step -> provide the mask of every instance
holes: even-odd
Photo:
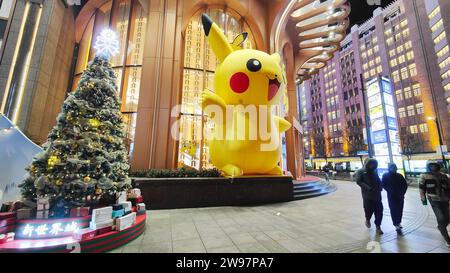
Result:
[[[325,195],[336,191],[337,187],[333,184],[328,182],[322,181],[322,183],[317,183],[317,186],[315,186],[308,188],[303,188],[299,189],[294,187],[294,200],[300,200],[317,197]]]

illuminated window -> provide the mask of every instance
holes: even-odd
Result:
[[[444,48],[439,51],[438,52],[437,54],[438,58],[441,58],[449,52],[449,47],[447,44]]]
[[[398,109],[399,117],[400,118],[406,118],[406,111],[404,107],[402,107]]]
[[[413,92],[415,97],[418,97],[422,95],[421,88],[420,89],[420,84],[416,84],[411,88],[413,88]]]
[[[440,14],[440,6],[437,6],[428,16],[431,21],[436,15]]]
[[[391,49],[389,53],[390,57],[395,57],[396,53],[396,51],[394,48],[392,51]]]
[[[409,51],[406,55],[408,61],[409,59],[409,61],[413,59],[414,59],[414,52],[413,51]]]
[[[411,134],[418,134],[418,126],[416,125],[412,125],[414,126],[410,126],[410,130]]]
[[[449,78],[450,74],[450,70],[448,70],[448,71],[441,75],[442,79],[444,80],[448,78]]]
[[[381,57],[377,57],[375,60],[376,65],[377,64],[380,64],[381,62]]]
[[[431,27],[431,31],[434,32],[438,30],[439,28],[443,26],[443,21],[441,18],[438,22]]]
[[[404,89],[404,98],[407,99],[412,98],[412,94],[411,87],[407,87],[405,88]]]
[[[424,104],[422,103],[418,103],[417,105],[416,103],[416,108],[417,114],[424,114]]]
[[[401,64],[405,62],[406,60],[405,56],[404,55],[400,55],[398,59],[398,63]]]
[[[403,28],[407,26],[408,22],[408,20],[406,19],[404,20],[400,23],[401,28],[402,27]]]
[[[425,122],[424,124],[420,124],[419,127],[421,133],[428,133],[429,129],[428,131],[428,126]]]
[[[391,46],[393,44],[394,40],[392,37],[390,39],[389,37],[386,41],[388,46]]]
[[[408,70],[409,68],[409,72],[412,78],[413,77],[417,75],[416,63],[409,65]]]
[[[203,117],[203,113],[200,102],[201,94],[205,89],[214,90],[213,82],[214,78],[214,72],[218,64],[217,60],[205,37],[200,12],[196,16],[192,17],[186,29],[185,38],[185,47],[181,111],[180,124],[180,136],[178,158],[179,167],[184,166],[192,167],[196,169],[212,167],[210,162],[209,151],[203,136],[206,130],[210,131],[213,127],[213,123],[208,119]],[[218,23],[219,27],[224,30],[226,36],[230,42],[238,35],[245,31],[249,33],[249,38],[243,45],[244,48],[253,48],[253,38],[248,26],[244,21],[230,13],[226,13],[220,9],[209,9],[202,11],[208,13],[214,22]]]
[[[396,83],[400,81],[399,71],[397,70],[396,72],[395,70],[392,74],[393,81]]]
[[[375,53],[379,52],[379,47],[380,46],[376,45],[373,50],[374,50]]]
[[[404,46],[406,50],[407,50],[411,48],[412,48],[412,42],[410,41],[406,43],[405,42]]]
[[[377,66],[377,72],[378,74],[382,74],[382,66],[380,65],[381,66]]]
[[[403,32],[403,36],[404,38],[408,38],[409,34],[410,34],[409,29],[405,29]]]
[[[441,34],[434,39],[434,43],[437,45],[438,44],[446,38],[446,32],[442,32]]]
[[[448,58],[441,62],[439,65],[440,68],[443,69],[448,65],[450,64],[450,57],[448,57]]]
[[[396,41],[400,41],[402,36],[402,34],[400,33],[396,34],[395,37]]]
[[[401,71],[401,76],[402,80],[405,80],[409,78],[407,77],[409,77],[407,68],[405,67],[406,68],[402,68]]]
[[[143,53],[145,40],[145,35],[147,20],[147,14],[139,3],[139,1],[125,0],[116,0],[113,8],[113,1],[108,1],[94,11],[82,33],[83,33],[80,43],[72,90],[75,90],[82,72],[85,70],[89,61],[93,60],[95,53],[92,43],[93,39],[105,28],[111,28],[116,32],[119,38],[120,48],[119,54],[115,55],[111,60],[112,67],[117,78],[116,82],[121,98],[122,104],[121,109],[125,125],[125,143],[131,155],[133,151],[138,103],[139,98],[142,70]]]
[[[385,36],[389,37],[392,33],[392,29],[390,28],[385,31]]]
[[[410,115],[410,117],[415,115],[415,110],[414,105],[409,105],[411,106],[407,106],[407,113],[409,117]]]
[[[390,62],[390,66],[393,67],[397,66],[398,65],[396,57],[394,60],[393,58]]]
[[[445,92],[446,91],[450,91],[450,82],[448,85],[447,83],[444,87]]]
[[[373,49],[369,49],[368,51],[367,49],[367,54],[368,56],[372,56],[373,54]]]
[[[397,52],[398,54],[402,53],[404,49],[403,45],[401,45],[397,47]]]
[[[399,102],[403,100],[403,94],[402,90],[397,90],[396,93],[397,102]]]

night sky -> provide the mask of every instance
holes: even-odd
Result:
[[[355,24],[360,24],[367,20],[371,18],[375,9],[379,7],[378,5],[371,5],[368,3],[374,3],[381,2],[381,6],[384,7],[388,5],[393,2],[395,1],[393,0],[349,0],[350,4],[351,4],[352,10],[350,15],[351,23],[351,27]]]

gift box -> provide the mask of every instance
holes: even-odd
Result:
[[[116,219],[116,230],[118,231],[122,231],[129,228],[133,226],[136,221],[136,213],[131,213],[123,217],[119,218]]]
[[[127,192],[124,191],[122,192],[117,193],[117,199],[116,197],[117,202],[115,203],[119,204],[127,201]]]
[[[132,206],[137,206],[138,203],[142,203],[143,201],[143,197],[139,197],[135,198],[129,198],[128,202],[129,200],[132,204]]]
[[[141,197],[142,193],[141,195],[141,190],[137,188],[130,190],[130,196],[128,197],[132,198],[136,198]]]
[[[79,208],[74,208],[70,210],[70,216],[71,218],[80,217],[85,217],[89,215],[89,212],[90,208],[88,207],[77,207]]]
[[[139,211],[143,210],[146,211],[146,207],[145,203],[141,203],[137,204],[137,210]]]
[[[114,225],[114,221],[113,219],[102,222],[90,222],[90,226],[89,227],[94,230],[97,230],[109,227],[113,227]]]
[[[47,210],[38,210],[36,214],[36,219],[48,219],[49,217],[49,211]]]
[[[92,239],[96,236],[97,232],[96,230],[93,230],[89,228],[85,228],[77,231],[73,233],[73,239],[80,241],[82,241]]]
[[[137,211],[136,213],[138,216],[143,215],[147,214],[146,213],[146,211],[144,210],[140,210],[142,211]]]
[[[0,220],[0,227],[3,227],[15,225],[16,219],[17,218],[5,218],[7,219]]]
[[[8,202],[4,203],[1,205],[0,212],[3,213],[9,212],[12,205],[12,202]]]
[[[10,232],[6,234],[0,234],[0,244],[4,244],[10,242],[12,242],[13,241],[15,237],[15,233],[14,232]]]
[[[112,216],[112,218],[117,218],[121,217],[125,215],[125,213],[124,209],[120,209],[122,210],[114,210]]]
[[[102,228],[97,230],[97,234],[98,236],[102,235],[106,233],[112,232],[113,230],[113,226],[109,226],[109,227]]]
[[[126,213],[127,213],[131,212],[132,208],[132,202],[130,201],[126,201],[128,202],[119,203],[122,205],[125,212]]]
[[[112,220],[112,216],[113,208],[112,206],[108,207],[101,208],[97,209],[94,209],[92,212],[92,219],[91,221],[96,223],[109,221]]]
[[[123,205],[119,204],[115,204],[114,206],[113,204],[113,211],[123,210],[121,209],[123,209]]]
[[[17,211],[17,220],[21,220],[33,218],[33,210],[29,208],[22,208]]]

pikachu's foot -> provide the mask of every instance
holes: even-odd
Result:
[[[228,176],[234,177],[238,176],[242,176],[243,174],[243,170],[238,167],[234,165],[229,164],[224,167],[223,167],[222,171]]]
[[[283,170],[278,166],[276,167],[270,171],[269,170],[268,175],[283,175]]]

